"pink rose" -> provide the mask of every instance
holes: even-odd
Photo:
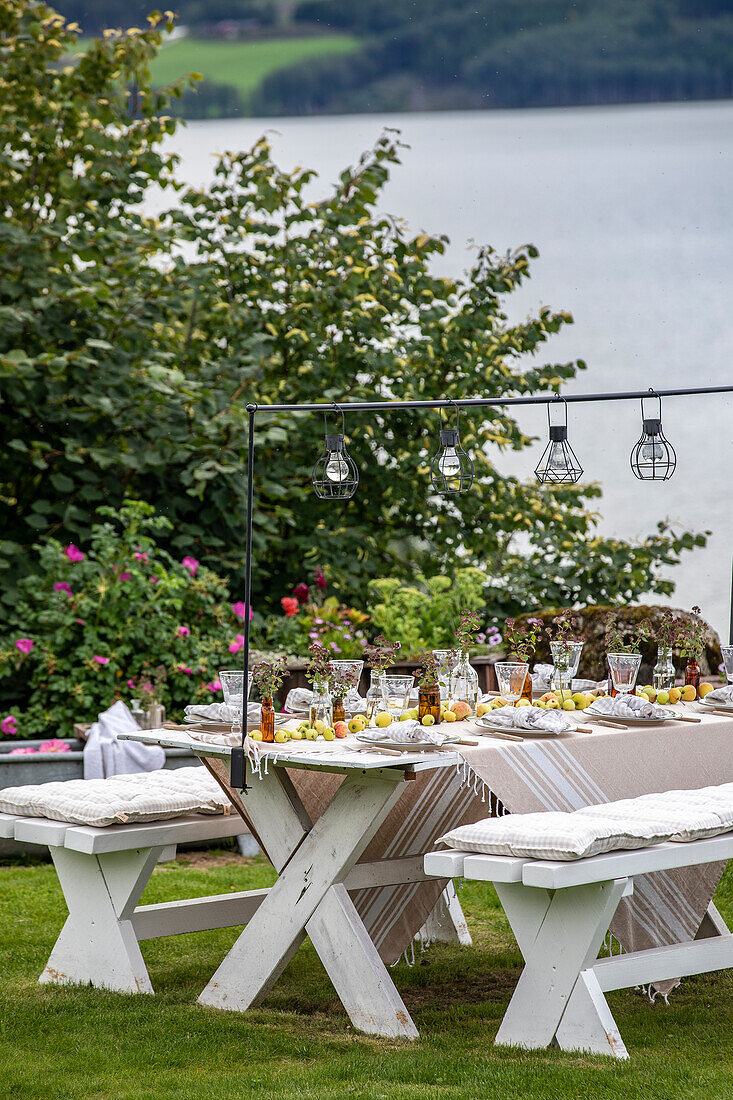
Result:
[[[151,576],[150,579],[150,583],[154,585],[158,584],[158,578],[155,576]]]
[[[21,653],[26,654],[30,653],[33,648],[34,648],[35,644],[33,640],[28,638],[21,638],[15,642],[15,646]]]
[[[198,560],[189,556],[187,556],[182,559],[182,566],[189,571],[192,577],[196,576],[200,564]]]
[[[132,679],[128,679],[127,684],[128,688],[134,690],[135,686],[135,681]]]
[[[192,669],[181,665],[179,665],[176,670],[187,675],[192,675],[193,671]]]
[[[53,586],[53,591],[62,591],[67,593],[70,598],[73,594],[70,585],[66,582],[56,582]]]
[[[301,605],[308,602],[309,596],[309,586],[304,582],[300,582],[293,590],[293,595]]]
[[[139,562],[148,562],[148,557],[147,553],[138,551],[133,554],[135,559]]]
[[[4,735],[15,736],[18,730],[17,719],[12,715],[7,715],[0,723],[0,730]]]
[[[216,679],[216,680],[204,685],[206,689],[213,693],[215,693],[222,690],[220,679]]]
[[[247,609],[247,604],[243,601],[239,601],[231,604],[231,609],[234,615],[240,620],[244,621]],[[249,619],[252,620],[253,614],[252,606],[249,607]]]
[[[32,747],[19,747],[12,750],[8,755],[23,755],[34,754],[37,750]]]
[[[59,739],[52,739],[42,743],[37,750],[42,753],[62,753],[71,751],[69,744]]]
[[[94,661],[101,665],[105,665],[109,662],[110,658],[97,655],[94,655],[93,658]]]
[[[78,618],[74,621],[78,624],[81,625],[85,625],[85,620],[81,619],[82,618]]]
[[[241,633],[237,633],[235,640],[229,645],[229,652],[236,653],[243,648],[244,644],[244,637]]]
[[[82,552],[72,543],[67,546],[64,551],[65,555],[70,562],[78,563],[84,560],[85,556],[83,552]]]
[[[119,574],[119,581],[127,581],[131,578],[132,574],[130,572],[124,571]]]
[[[189,636],[191,632],[189,627],[181,625],[177,628],[176,632],[178,636],[183,637]]]

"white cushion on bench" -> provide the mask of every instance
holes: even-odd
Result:
[[[105,779],[81,780],[11,787],[0,790],[0,812],[33,817],[41,817],[83,825],[102,827],[117,823],[162,820],[193,814],[230,814],[232,806],[220,786],[204,767],[195,767],[120,775]]]
[[[458,827],[439,839],[452,848],[489,854],[552,860],[572,860],[620,849],[641,848],[667,841],[691,841],[714,836],[733,829],[733,783],[696,790],[664,792],[581,809],[572,813],[560,812],[537,813],[484,819],[473,824]]]

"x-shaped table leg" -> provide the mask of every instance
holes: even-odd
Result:
[[[418,1033],[342,882],[400,797],[405,774],[398,768],[348,774],[318,821],[312,825],[284,769],[272,766],[267,777],[255,778],[243,801],[247,816],[280,876],[198,999],[200,1003],[240,1012],[257,1003],[271,987],[308,934],[355,1027],[385,1037],[417,1038]]]

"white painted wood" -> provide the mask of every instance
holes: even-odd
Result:
[[[14,829],[14,838],[18,841],[58,847],[63,846],[66,833],[70,827],[68,823],[55,821],[46,818],[16,817]]]
[[[436,851],[428,853],[424,856],[424,869],[427,875],[440,878],[448,878],[459,877],[463,875],[463,865],[466,852],[451,849],[444,851]]]
[[[525,965],[496,1037],[497,1044],[530,1047],[546,1047],[553,1040],[580,971],[593,963],[625,886],[625,879],[555,891],[550,898],[544,890],[535,891],[524,888],[526,896],[515,892],[507,913],[525,960]],[[503,884],[504,892],[513,884]]]
[[[711,901],[696,934],[695,939],[702,939],[714,936],[723,936],[728,935],[730,931],[724,919],[713,902]]]
[[[457,943],[463,946],[472,946],[472,941],[465,917],[456,892],[454,884],[451,880],[441,894],[436,904],[422,927],[417,934],[416,938],[426,945],[438,942]]]
[[[129,920],[159,859],[161,847],[136,849],[132,851],[103,853],[94,858],[100,869],[115,913],[120,920]]]
[[[144,822],[116,825],[99,828],[75,825],[67,826],[64,842],[65,848],[88,854],[97,854],[153,846],[161,846],[235,836],[246,830],[246,826],[238,814],[204,815],[199,814],[165,821]]]
[[[554,1038],[560,1048],[567,1051],[577,1050],[612,1056],[620,1060],[628,1059],[629,1055],[592,967],[581,972],[574,987]]]
[[[306,930],[354,1026],[360,1031],[384,1037],[414,1039],[418,1037],[418,1032],[344,886],[337,883],[328,890],[306,926]]]
[[[631,877],[657,871],[727,860],[733,856],[733,832],[715,837],[688,842],[669,842],[642,849],[616,851],[573,861],[547,861],[527,860],[521,877],[525,885],[551,889],[562,889],[588,883],[607,881],[620,877]]]
[[[17,819],[15,815],[3,813],[0,813],[0,838],[5,839],[12,839],[14,836],[14,831],[15,823]]]
[[[729,968],[733,967],[733,935],[729,934],[684,943],[655,948],[644,951],[623,954],[597,960],[593,967],[601,990],[606,991]]]
[[[353,867],[343,882],[349,892],[366,888],[409,883],[423,881],[427,881],[430,876],[426,875],[423,868],[423,856],[413,856],[399,859],[383,860],[367,863],[360,863]]]
[[[267,894],[268,889],[231,893],[136,907],[130,919],[138,941],[220,928],[244,925],[249,921]]]
[[[331,887],[344,879],[402,793],[403,775],[357,774],[347,777],[315,825],[302,837],[275,884],[199,998],[200,1003],[242,1012],[264,995],[273,984],[302,941],[306,925]],[[255,809],[247,794],[247,807],[257,833],[267,845],[281,823],[272,817],[272,804],[264,793]],[[253,787],[265,791],[267,778]]]
[[[40,978],[39,982],[82,983],[124,992],[154,992],[130,920],[119,920],[115,907],[124,911],[125,873],[131,893],[137,889],[143,868],[150,865],[151,850],[127,854],[126,866],[107,867],[107,877],[103,872],[98,859],[57,847],[50,847],[51,853],[69,910],[69,915]],[[115,902],[110,894],[107,878],[111,881]]]
[[[521,881],[524,868],[528,862],[525,858],[468,853],[464,853],[464,877],[480,879],[485,881],[516,882]]]

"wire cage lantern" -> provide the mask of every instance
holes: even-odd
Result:
[[[456,412],[456,429],[443,428],[442,407],[439,411],[440,415],[439,450],[431,462],[430,477],[433,488],[442,495],[453,495],[467,492],[472,486],[474,478],[473,462],[460,445],[459,424],[460,411],[453,401]]]
[[[631,451],[630,464],[635,477],[642,480],[655,480],[664,481],[670,478],[676,469],[676,454],[672,444],[664,437],[661,415],[661,398],[655,390],[650,390],[649,398],[641,398],[642,428],[642,435]],[[658,403],[657,417],[646,417],[644,410],[644,400],[656,399]]]
[[[551,417],[551,406],[548,402],[547,409],[549,436],[549,442],[535,470],[535,474],[540,484],[559,483],[576,483],[583,474],[582,468],[568,440],[567,419],[567,404],[562,396],[558,395],[552,405],[556,406],[561,402],[564,418],[562,423],[553,424]]]
[[[341,413],[341,433],[329,434],[326,414],[324,411],[324,451],[314,465],[311,481],[316,495],[322,499],[336,499],[347,500],[353,498],[359,483],[359,474],[357,466],[346,450],[344,432],[344,411],[334,403],[332,408]]]

